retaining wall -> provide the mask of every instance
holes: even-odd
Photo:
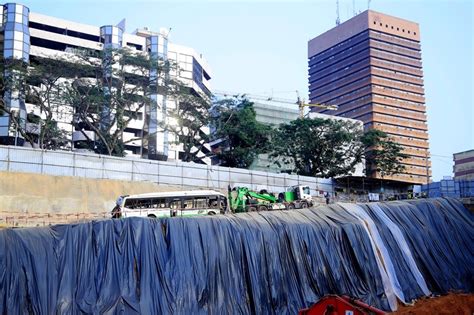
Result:
[[[313,193],[320,191],[333,192],[332,180],[301,176],[204,165],[192,163],[155,161],[140,159],[124,158],[60,151],[46,151],[30,148],[0,146],[0,212],[7,213],[86,213],[110,211],[118,195],[148,192],[203,188],[226,191],[228,186],[243,185],[256,190],[264,188],[273,191],[284,191],[289,185],[309,185]]]
[[[0,213],[49,213],[53,214],[60,213],[64,214],[79,213],[97,213],[110,211],[113,207],[118,196],[122,194],[132,194],[159,191],[179,190],[181,188],[165,185],[158,185],[153,183],[124,181],[104,179],[103,180],[68,176],[55,176],[29,173],[7,172],[0,172]]]

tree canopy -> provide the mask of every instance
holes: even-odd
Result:
[[[141,135],[125,140],[122,135],[131,121],[137,118],[142,109],[148,109],[156,105],[149,96],[159,90],[163,93],[167,92],[166,72],[168,66],[164,60],[156,60],[144,55],[135,53],[126,48],[122,49],[109,49],[101,52],[100,58],[91,58],[87,56],[78,56],[81,67],[89,72],[78,76],[68,85],[63,102],[71,105],[74,109],[74,118],[85,128],[80,128],[89,144],[96,143],[92,149],[98,153],[120,156],[124,155],[125,145],[135,140],[141,140]],[[91,139],[86,130],[92,130],[98,139]],[[151,117],[144,117],[146,121]],[[152,70],[154,75],[150,76]],[[147,135],[151,137],[157,135]]]
[[[300,118],[289,123],[280,125],[277,129],[272,140],[272,152],[270,156],[275,164],[279,166],[283,164],[292,165],[294,172],[301,175],[323,177],[332,177],[350,174],[356,165],[362,161],[363,155],[363,148],[360,140],[362,132],[361,128],[354,123],[345,121],[315,118],[317,119],[304,118]]]
[[[16,97],[23,100],[27,103],[32,103],[36,105],[36,111],[29,112],[26,116],[18,115],[18,109],[8,107],[3,97],[0,103],[0,114],[5,114],[9,116],[11,125],[32,147],[38,147],[44,149],[56,149],[68,147],[69,141],[67,140],[68,132],[58,127],[58,120],[71,109],[63,106],[58,102],[64,90],[65,79],[70,77],[70,64],[58,60],[35,57],[29,65],[19,60],[10,59],[3,62],[0,71],[0,79],[1,93],[5,98],[12,94],[8,91],[17,91]]]
[[[375,129],[371,129],[363,135],[362,142],[366,149],[366,165],[367,175],[372,175],[377,172],[383,177],[396,174],[401,173],[405,170],[405,166],[400,162],[409,157],[408,155],[403,153],[403,149],[401,145],[391,139],[385,132]]]
[[[260,153],[267,153],[270,147],[270,139],[272,131],[271,127],[256,120],[256,113],[253,107],[253,103],[244,97],[236,97],[220,100],[215,103],[212,110],[211,127],[213,130],[213,139],[221,142],[219,149],[216,155],[222,166],[248,168]]]
[[[2,93],[13,89],[21,91],[27,102],[36,105],[35,112],[28,113],[27,117],[20,117],[14,109],[9,109],[2,97],[0,104],[0,113],[9,115],[11,124],[31,145],[46,149],[65,148],[69,142],[70,131],[58,127],[58,122],[73,123],[76,130],[82,132],[86,141],[78,145],[102,154],[123,156],[126,144],[138,139],[150,144],[158,131],[168,131],[176,136],[175,144],[181,144],[184,152],[183,157],[184,161],[194,161],[208,139],[208,134],[205,129],[209,123],[210,98],[194,93],[177,78],[169,75],[171,71],[179,73],[178,66],[171,61],[151,57],[125,49],[107,49],[97,54],[79,53],[67,60],[62,57],[47,58],[33,57],[29,64],[14,60],[2,62],[0,72],[0,88]],[[123,135],[130,123],[139,117],[144,120],[146,126],[157,126],[151,135],[144,133],[125,139]],[[177,106],[165,106],[152,96],[157,94],[166,96],[168,103],[174,102]],[[35,132],[29,132],[34,124]],[[149,114],[156,111],[156,117]],[[169,118],[165,120],[161,114]]]
[[[345,176],[353,174],[355,167],[365,159],[366,163],[366,172],[369,177],[377,171],[382,177],[403,172],[405,168],[401,161],[408,156],[402,153],[402,147],[394,141],[383,131],[372,129],[364,133],[362,127],[354,122],[330,119],[314,119],[305,118],[294,120],[289,123],[280,125],[275,132],[272,139],[272,152],[270,156],[275,164],[279,166],[283,164],[292,166],[294,172],[301,175],[331,178],[329,177]]]

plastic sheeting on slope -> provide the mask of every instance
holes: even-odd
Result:
[[[176,218],[156,220],[133,218],[122,220],[109,220],[73,225],[60,225],[46,228],[0,230],[0,313],[5,314],[76,314],[80,313],[103,314],[251,314],[293,314],[327,294],[347,294],[389,311],[394,293],[407,301],[433,292],[442,293],[452,290],[474,291],[474,237],[473,216],[456,200],[435,199],[430,200],[352,205],[334,205],[296,211],[279,211],[195,218]]]
[[[344,203],[346,204],[341,204],[344,209],[348,210],[349,215],[354,215],[362,224],[366,229],[366,233],[368,234],[371,241],[371,246],[374,253],[376,253],[375,257],[381,278],[383,282],[385,292],[389,303],[390,309],[395,310],[397,307],[397,296],[402,302],[406,302],[403,291],[401,289],[391,258],[374,222],[364,210],[359,205]]]

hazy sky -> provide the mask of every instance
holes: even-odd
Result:
[[[35,12],[93,25],[115,24],[125,17],[127,21],[127,33],[144,26],[156,31],[161,27],[171,28],[170,41],[192,47],[204,55],[212,69],[212,89],[235,92],[248,92],[260,95],[272,94],[276,97],[295,99],[297,90],[306,97],[308,93],[307,78],[307,44],[308,40],[335,26],[336,12],[336,1],[189,1],[114,1],[110,0],[94,1],[68,1],[33,0],[18,2],[26,5]],[[433,179],[438,180],[447,175],[452,175],[452,153],[474,148],[474,118],[473,75],[474,71],[473,32],[473,5],[471,0],[421,1],[412,0],[396,1],[371,0],[370,9],[420,23],[420,28],[428,121],[433,167]],[[368,1],[339,0],[341,23],[353,16],[354,8],[356,12],[367,10]]]

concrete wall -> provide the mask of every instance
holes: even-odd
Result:
[[[0,225],[18,226],[44,225],[106,217],[113,207],[118,196],[125,194],[178,190],[201,189],[210,189],[226,192],[228,186],[244,186],[257,190],[264,188],[276,192],[284,191],[288,186],[299,185],[308,185],[316,197],[321,192],[333,192],[332,180],[301,176],[204,165],[178,162],[175,163],[84,154],[61,151],[43,151],[38,149],[7,146],[0,146]]]
[[[28,173],[0,172],[0,214],[42,213],[57,214],[96,213],[107,213],[114,207],[116,198],[123,194],[131,194],[162,191],[182,190],[181,188],[167,185],[159,185],[148,182],[137,182],[103,179],[95,179],[67,176],[56,176]]]
[[[91,154],[75,153],[63,151],[43,151],[38,149],[0,146],[0,171],[33,173],[60,176],[68,176],[101,179],[108,179],[139,182],[149,182],[167,186],[178,186],[184,189],[202,188],[218,190],[226,190],[228,186],[243,185],[256,190],[264,188],[270,191],[284,191],[288,186],[299,185],[307,185],[314,191],[324,191],[333,192],[332,180],[310,177],[248,170],[244,169],[204,165],[192,163],[155,161],[142,159],[121,158]]]

